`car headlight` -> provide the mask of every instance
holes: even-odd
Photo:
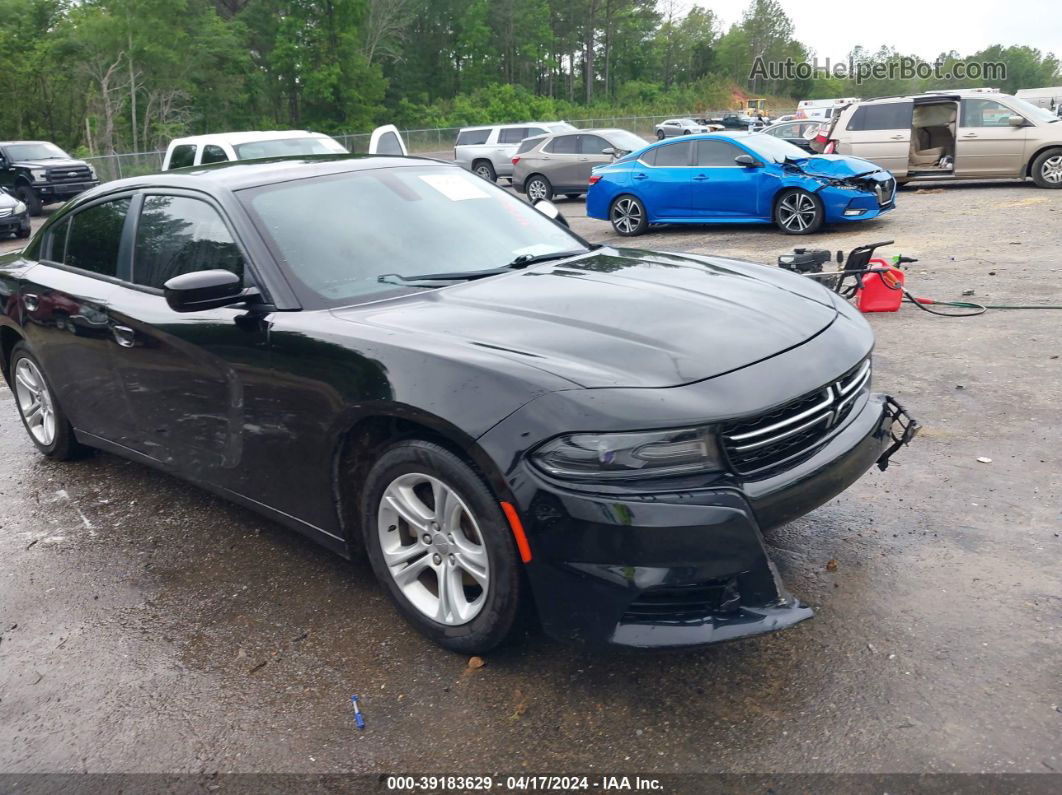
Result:
[[[12,211],[14,215],[19,215],[25,213],[28,207],[22,202],[20,201],[15,204],[13,211]]]
[[[44,181],[47,176],[46,170],[42,169],[34,169],[30,171],[34,181]]]
[[[97,175],[94,168],[90,165],[89,168],[90,174],[92,179],[96,179]]]
[[[578,433],[562,435],[543,444],[531,454],[532,462],[546,473],[558,478],[584,480],[608,480],[637,479],[718,471],[722,469],[722,461],[714,432],[708,426],[668,430],[621,433]]]

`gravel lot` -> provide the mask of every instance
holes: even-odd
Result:
[[[878,338],[876,380],[924,422],[924,434],[884,473],[874,470],[843,495],[767,539],[791,591],[817,608],[817,617],[786,632],[691,653],[665,655],[595,654],[555,643],[535,631],[475,669],[406,628],[376,586],[366,563],[346,563],[277,526],[144,467],[105,454],[74,464],[52,464],[36,454],[19,423],[9,391],[0,393],[0,771],[571,772],[1062,772],[1062,421],[1062,311],[996,311],[972,319],[943,319],[906,306],[897,314],[870,316]],[[768,228],[706,227],[659,229],[637,240],[638,247],[720,254],[770,262],[796,244],[835,249],[895,238],[887,252],[918,257],[908,277],[914,292],[948,300],[970,289],[984,303],[1062,303],[1062,193],[1008,182],[901,190],[898,210],[881,219],[798,240]],[[558,201],[575,230],[594,242],[618,242],[606,223],[586,219],[582,201]],[[349,694],[360,693],[368,728],[354,730]]]

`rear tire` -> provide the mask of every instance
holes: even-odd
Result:
[[[478,160],[473,163],[472,171],[478,176],[490,182],[497,182],[497,177],[496,172],[492,163],[488,160]]]
[[[468,654],[486,653],[505,641],[516,627],[524,581],[511,531],[494,495],[475,471],[454,454],[439,445],[421,440],[406,440],[387,448],[372,467],[362,489],[362,526],[366,548],[373,570],[407,621],[434,642],[452,651]],[[446,506],[435,512],[441,501]]]
[[[552,186],[547,178],[539,174],[535,174],[525,182],[525,191],[531,204],[540,201],[551,201],[554,195]]]
[[[628,194],[617,197],[610,207],[609,217],[615,231],[622,236],[636,236],[642,234],[648,229],[649,223],[647,219],[647,214],[644,204],[637,198]]]
[[[817,196],[799,188],[784,190],[778,197],[774,211],[774,220],[779,229],[787,234],[804,235],[819,231],[823,225],[824,213],[822,202]]]
[[[70,460],[85,456],[91,449],[77,442],[72,428],[38,362],[25,343],[19,342],[13,347],[9,368],[10,383],[20,417],[32,442],[43,455],[56,460]]]
[[[1062,188],[1062,148],[1054,148],[1041,153],[1034,161],[1031,168],[1032,177],[1036,185],[1043,188]]]
[[[30,216],[35,217],[40,216],[42,212],[43,204],[35,190],[27,185],[20,185],[16,192],[19,200],[26,204]]]

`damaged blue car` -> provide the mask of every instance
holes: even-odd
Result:
[[[654,144],[593,170],[587,197],[587,216],[610,221],[618,235],[629,236],[641,234],[652,224],[772,223],[787,234],[812,234],[827,224],[874,219],[895,207],[896,182],[891,172],[861,158],[837,155],[812,155],[785,141],[760,133],[718,132]]]

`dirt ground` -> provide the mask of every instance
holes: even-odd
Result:
[[[401,621],[362,562],[347,563],[274,524],[142,466],[103,454],[72,464],[54,464],[37,455],[20,425],[9,391],[0,396],[0,772],[492,772],[1062,772],[1062,311],[992,311],[979,318],[945,320],[906,306],[899,313],[869,317],[877,335],[876,388],[892,393],[922,421],[925,433],[884,473],[874,470],[834,501],[771,534],[768,541],[790,590],[817,609],[817,618],[781,633],[693,652],[663,655],[593,654],[531,633],[476,668],[424,640]],[[908,282],[919,295],[1007,304],[1062,302],[1062,193],[1025,185],[984,183],[902,190],[895,213],[805,239],[787,237],[770,228],[714,227],[659,229],[635,241],[641,247],[737,256],[768,263],[796,245],[846,250],[859,243],[896,239],[885,251],[917,257]],[[576,230],[594,242],[618,242],[607,223],[586,219],[582,200],[557,202]],[[361,696],[367,729],[355,730],[349,697]]]

